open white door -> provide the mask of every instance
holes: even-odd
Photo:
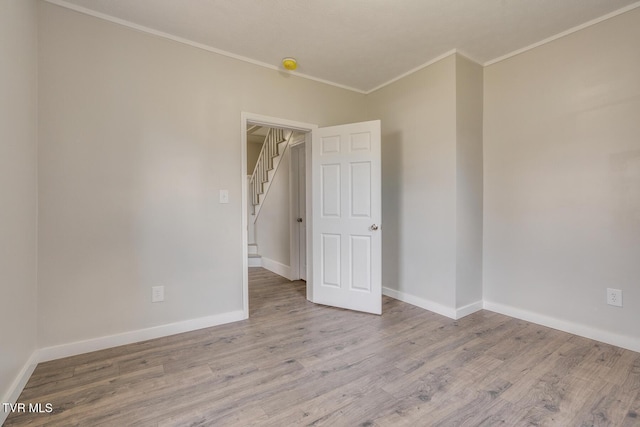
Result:
[[[315,129],[312,136],[312,204],[313,216],[312,231],[313,259],[312,263],[313,281],[313,302],[333,306],[372,313],[381,314],[382,297],[381,288],[381,162],[380,155],[381,145],[380,120]]]

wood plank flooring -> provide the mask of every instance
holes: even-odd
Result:
[[[250,319],[244,321],[39,364],[19,399],[19,403],[52,403],[52,414],[12,413],[5,426],[405,426],[640,426],[640,354],[483,310],[457,322],[385,296],[382,317],[315,305],[306,301],[304,282],[291,282],[264,269],[253,267],[250,271]]]

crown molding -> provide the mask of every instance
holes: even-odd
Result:
[[[362,94],[367,93],[363,90],[359,89],[337,83],[298,72],[292,71],[287,71],[277,66],[236,54],[201,43],[196,42],[164,32],[157,30],[99,12],[61,0],[43,0],[49,3],[83,14],[107,21],[145,33],[207,51],[213,53],[283,73],[340,88]]]
[[[492,65],[579,31],[640,7],[640,1],[584,23],[535,43],[482,63],[458,49],[452,49],[432,59],[369,90],[363,90],[298,72],[286,71],[287,74],[358,93],[368,95],[429,66],[449,56],[457,54],[484,67]],[[277,66],[236,54],[201,43],[196,42],[164,32],[147,27],[70,3],[64,0],[43,0],[49,3],[136,30],[156,36],[237,60],[280,72],[286,72],[281,68]]]
[[[592,26],[640,7],[640,1],[637,2],[582,24],[530,45],[493,59],[481,64],[486,67],[505,60],[520,54],[536,48],[574,33]]]

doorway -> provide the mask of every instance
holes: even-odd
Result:
[[[310,150],[304,148],[311,145],[311,132],[318,127],[313,124],[292,121],[249,113],[242,113],[241,120],[242,198],[243,274],[243,307],[245,318],[249,315],[248,282],[248,220],[251,207],[248,200],[247,159],[247,130],[254,126],[284,129],[301,133],[301,137],[291,141],[291,155],[295,148],[296,165],[296,179],[295,189],[296,207],[291,202],[289,207],[290,225],[290,243],[292,247],[290,251],[292,278],[298,279],[302,278],[307,279],[311,276],[311,266],[305,261],[312,258],[309,253],[310,232],[312,221],[310,210],[306,208],[310,192]],[[307,280],[307,299],[312,299],[311,280]],[[294,182],[293,175],[290,170],[290,187],[292,187]],[[298,181],[301,173],[304,180],[302,184]],[[302,222],[298,222],[297,218],[301,218]],[[290,169],[294,169],[291,164]]]
[[[290,218],[299,218],[305,225],[306,296],[309,302],[377,314],[382,313],[381,256],[381,122],[377,120],[319,128],[315,125],[245,113],[241,114],[242,205],[243,267],[243,304],[245,317],[248,317],[247,208],[247,129],[251,126],[265,126],[278,129],[280,137],[285,130],[301,132],[304,136],[304,156],[305,204],[304,217],[289,214],[289,224],[296,224]],[[297,245],[301,245],[299,231],[290,234],[298,235]],[[300,270],[299,250],[296,264]]]

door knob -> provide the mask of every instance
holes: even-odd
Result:
[[[379,225],[373,224],[368,228],[372,231],[374,231],[378,230],[379,227],[377,226]]]
[[[303,219],[301,218],[297,218],[296,222],[297,221],[299,223],[303,222]]]

